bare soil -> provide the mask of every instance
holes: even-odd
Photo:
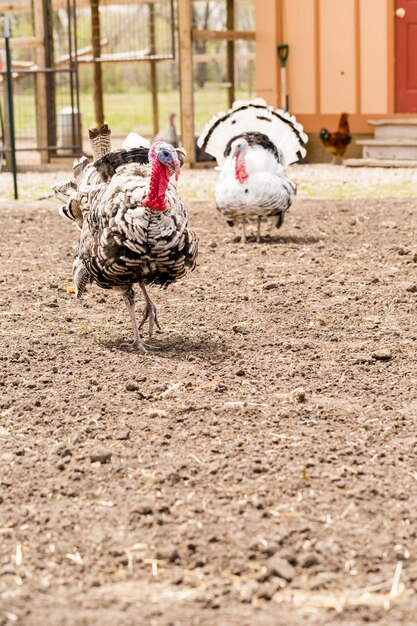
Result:
[[[298,198],[280,231],[270,230],[262,244],[237,242],[210,202],[191,202],[191,223],[202,239],[199,267],[183,281],[165,291],[152,290],[164,331],[153,342],[162,349],[144,356],[130,352],[121,344],[132,337],[127,312],[119,295],[93,288],[81,304],[70,295],[72,249],[77,232],[57,215],[55,201],[2,205],[1,285],[0,516],[0,624],[32,626],[198,626],[413,625],[417,608],[417,502],[416,393],[417,293],[416,199],[316,200]]]

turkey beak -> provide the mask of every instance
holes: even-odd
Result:
[[[174,157],[173,157],[172,161],[173,162],[169,164],[170,175],[175,174],[175,180],[177,181],[179,177],[180,169],[180,163],[178,158]]]
[[[241,148],[236,146],[234,149],[232,154],[232,158],[235,158],[237,160],[240,155],[242,151]]]

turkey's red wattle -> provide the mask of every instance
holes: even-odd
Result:
[[[235,169],[235,176],[237,180],[241,183],[243,183],[249,176],[247,172],[244,160],[240,161],[236,158]]]
[[[142,202],[143,206],[148,207],[153,210],[166,211],[165,195],[168,185],[169,177],[169,173],[166,167],[160,163],[156,158],[152,166],[150,183],[148,193],[146,197]]]

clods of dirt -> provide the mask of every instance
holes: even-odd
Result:
[[[264,244],[243,244],[231,234],[210,202],[191,204],[191,223],[202,239],[198,269],[169,290],[152,290],[164,331],[151,340],[161,349],[144,356],[124,349],[121,344],[132,339],[128,314],[119,295],[93,288],[79,304],[71,292],[71,259],[77,233],[57,215],[55,203],[17,204],[2,208],[2,281],[0,288],[2,331],[0,421],[0,623],[33,626],[95,625],[210,626],[350,625],[408,626],[415,622],[417,583],[415,513],[417,506],[415,414],[416,410],[416,295],[413,256],[397,250],[415,251],[416,200],[310,200],[298,198],[280,231],[264,228]]]

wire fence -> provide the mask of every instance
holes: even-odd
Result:
[[[100,52],[98,57],[93,55],[91,31],[92,14],[90,0],[33,0],[33,11],[27,11],[27,0],[13,0],[13,6],[21,7],[11,15],[12,39],[13,95],[17,157],[18,166],[38,165],[41,161],[82,153],[82,136],[95,121],[93,98],[93,64],[98,62],[102,64],[104,108],[105,117],[112,127],[116,146],[132,130],[150,138],[155,131],[155,105],[158,126],[164,127],[171,112],[180,113],[177,20],[176,0],[100,0]],[[227,41],[193,41],[193,62],[195,117],[195,134],[199,132],[208,119],[217,112],[228,107],[229,79],[227,68]],[[254,41],[236,41],[235,46],[235,65],[234,72],[236,97],[243,98],[254,96],[255,46]],[[225,30],[227,26],[227,0],[192,0],[193,29]],[[7,153],[8,145],[4,41],[4,33],[0,18],[0,107],[1,137]],[[254,0],[236,0],[234,15],[234,29],[247,31],[254,30]],[[44,6],[42,23],[46,44],[40,55],[39,48],[29,41],[37,35],[35,9]]]

